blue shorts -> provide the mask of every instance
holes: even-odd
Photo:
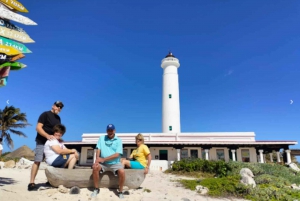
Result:
[[[66,155],[60,155],[55,159],[51,165],[51,166],[60,168],[64,168],[65,165],[70,156],[69,154],[64,154]]]
[[[137,161],[130,161],[131,170],[132,169],[144,169],[145,167],[141,165],[141,163]]]

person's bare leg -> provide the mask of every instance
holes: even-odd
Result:
[[[128,160],[122,160],[121,162],[124,167],[126,167],[131,168],[130,161]]]
[[[101,168],[100,164],[94,164],[93,167],[93,174],[94,188],[99,188],[99,174],[101,170]]]
[[[76,161],[75,155],[73,159],[72,158],[68,165],[68,169],[73,169],[75,165],[77,160]]]
[[[40,162],[34,162],[33,166],[32,164],[31,172],[30,183],[34,183],[35,178],[37,174],[40,164]]]
[[[122,192],[123,190],[123,188],[125,180],[125,173],[124,169],[118,169],[119,183],[119,192]]]
[[[70,155],[67,161],[64,166],[65,167],[69,166],[68,167],[68,169],[73,169],[74,165],[75,167],[76,159],[75,154],[70,154]]]

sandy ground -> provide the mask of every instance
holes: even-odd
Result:
[[[114,191],[106,188],[101,188],[100,193],[97,198],[90,198],[91,191],[86,188],[82,188],[79,194],[60,193],[57,188],[53,188],[36,191],[27,191],[27,187],[30,175],[30,169],[13,169],[5,168],[0,170],[0,201],[30,201],[34,200],[49,201],[65,200],[70,201],[77,201],[100,200],[111,201],[120,200],[117,196]],[[160,201],[158,200],[174,201],[242,201],[242,199],[211,198],[206,196],[201,196],[197,193],[187,189],[184,189],[176,180],[181,178],[177,176],[163,173],[159,171],[152,171],[147,176],[140,188],[141,189],[129,190],[125,192],[124,201]],[[48,187],[44,184],[47,181],[44,170],[39,170],[35,183],[41,186]],[[152,192],[145,192],[147,188]]]

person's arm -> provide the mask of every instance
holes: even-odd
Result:
[[[145,155],[147,158],[147,167],[146,165],[145,169],[144,173],[147,174],[149,170],[152,158],[151,155],[149,148],[145,145],[144,147],[144,151],[143,149]]]
[[[59,146],[61,145],[54,145],[50,147],[52,148],[52,150],[56,153],[61,155],[66,154],[72,154],[76,152],[76,150],[72,149],[63,149]]]
[[[146,167],[145,168],[145,174],[147,174],[149,170],[152,158],[151,155],[151,154],[150,152],[147,156],[147,160],[148,162]]]
[[[36,127],[36,130],[40,135],[44,137],[48,140],[50,140],[54,139],[54,136],[52,135],[50,135],[44,131],[42,127],[43,127],[43,124],[39,122],[38,123]]]
[[[103,158],[103,162],[109,161],[119,157],[121,155],[118,153],[116,153],[112,155],[105,158]]]

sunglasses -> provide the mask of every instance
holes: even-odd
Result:
[[[55,106],[61,109],[64,107],[60,105],[55,104],[57,105]]]
[[[135,139],[138,141],[142,141],[142,139]]]

